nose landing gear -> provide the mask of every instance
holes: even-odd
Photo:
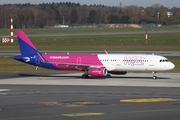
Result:
[[[156,72],[153,71],[153,73],[152,71],[153,77],[152,76],[153,80],[157,79]]]

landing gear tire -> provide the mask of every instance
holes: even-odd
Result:
[[[111,74],[107,74],[106,76],[103,77],[111,78]]]
[[[156,74],[155,76],[156,72],[152,72],[153,76],[153,78],[152,76],[153,80],[157,79],[157,78]]]
[[[153,80],[157,79],[157,76],[153,76]]]
[[[90,77],[86,74],[83,74],[82,77],[84,79]]]

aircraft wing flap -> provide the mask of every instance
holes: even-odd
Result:
[[[96,66],[98,65],[92,65],[82,64],[78,64],[64,63],[57,63],[56,65],[60,66],[64,66],[65,65],[69,67],[83,68],[101,68],[105,66],[98,66],[100,65]]]
[[[56,65],[59,66],[64,66],[73,67],[86,69],[87,68],[105,68],[105,66],[99,65],[95,65],[81,64],[77,64],[67,63],[63,63],[51,62],[51,63]],[[46,63],[50,63],[48,62],[43,62]]]
[[[88,65],[76,64],[67,64],[69,63],[66,64],[62,63],[59,63],[55,65],[62,66],[74,67],[79,68],[88,68],[89,66]]]

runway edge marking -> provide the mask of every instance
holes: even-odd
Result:
[[[139,103],[152,102],[169,102],[180,101],[180,99],[170,98],[141,98],[137,99],[124,99],[119,101],[122,103]]]
[[[89,116],[94,116],[103,115],[105,113],[101,113],[91,112],[87,113],[89,112],[85,113],[74,113],[66,114],[62,114],[63,116],[72,117],[76,117]]]

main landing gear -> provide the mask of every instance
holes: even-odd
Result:
[[[83,79],[89,78],[88,71],[89,70],[85,69],[84,74],[82,76]]]
[[[152,72],[153,76],[152,78],[155,80],[156,78],[157,80],[157,78],[156,74],[155,76],[156,72]]]
[[[86,79],[84,78],[88,78],[90,77],[86,74],[84,74],[83,73],[82,78]]]

